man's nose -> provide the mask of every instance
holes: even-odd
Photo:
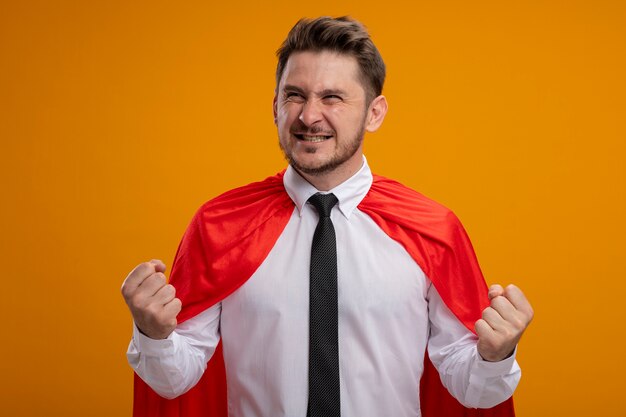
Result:
[[[307,100],[303,105],[299,116],[299,120],[306,126],[311,126],[316,123],[321,121],[323,117],[322,114],[322,103],[317,100]]]

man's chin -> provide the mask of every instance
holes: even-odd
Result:
[[[326,159],[322,158],[298,158],[291,155],[284,155],[291,166],[301,173],[309,175],[322,175],[331,172],[344,162],[330,158]]]
[[[293,159],[289,160],[290,165],[298,171],[305,174],[312,175],[320,175],[325,174],[334,170],[337,166],[331,163],[325,163],[311,164],[313,163],[306,164],[300,163]]]

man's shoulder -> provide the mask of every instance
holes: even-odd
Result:
[[[277,199],[280,200],[287,196],[283,183],[284,170],[260,181],[250,183],[227,191],[207,201],[201,205],[199,211],[212,210],[223,208],[228,209],[235,209],[240,206],[246,206],[261,201],[270,199],[273,200]]]
[[[374,175],[372,186],[368,194],[364,200],[365,205],[372,205],[378,207],[384,206],[391,210],[407,210],[415,215],[427,215],[431,218],[455,218],[454,214],[449,208],[417,191],[395,180],[379,175]]]
[[[202,223],[217,223],[222,222],[226,223],[230,220],[243,221],[257,217],[265,217],[273,215],[278,211],[292,208],[293,204],[284,188],[283,181],[284,170],[263,180],[235,188],[225,192],[207,201],[199,207],[194,218],[202,219]]]

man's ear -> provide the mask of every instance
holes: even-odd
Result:
[[[275,95],[273,99],[273,112],[274,124],[277,124],[277,96]]]
[[[367,132],[375,132],[379,128],[382,123],[384,119],[388,109],[388,105],[385,96],[381,95],[373,100],[370,104],[368,110],[366,128]]]

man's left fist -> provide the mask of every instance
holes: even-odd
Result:
[[[532,307],[520,289],[512,284],[503,289],[501,285],[492,285],[489,289],[490,306],[483,310],[482,318],[475,322],[475,329],[479,339],[477,347],[479,353],[483,359],[493,362],[500,361],[510,356],[513,352],[520,338],[532,319],[534,314]]]

